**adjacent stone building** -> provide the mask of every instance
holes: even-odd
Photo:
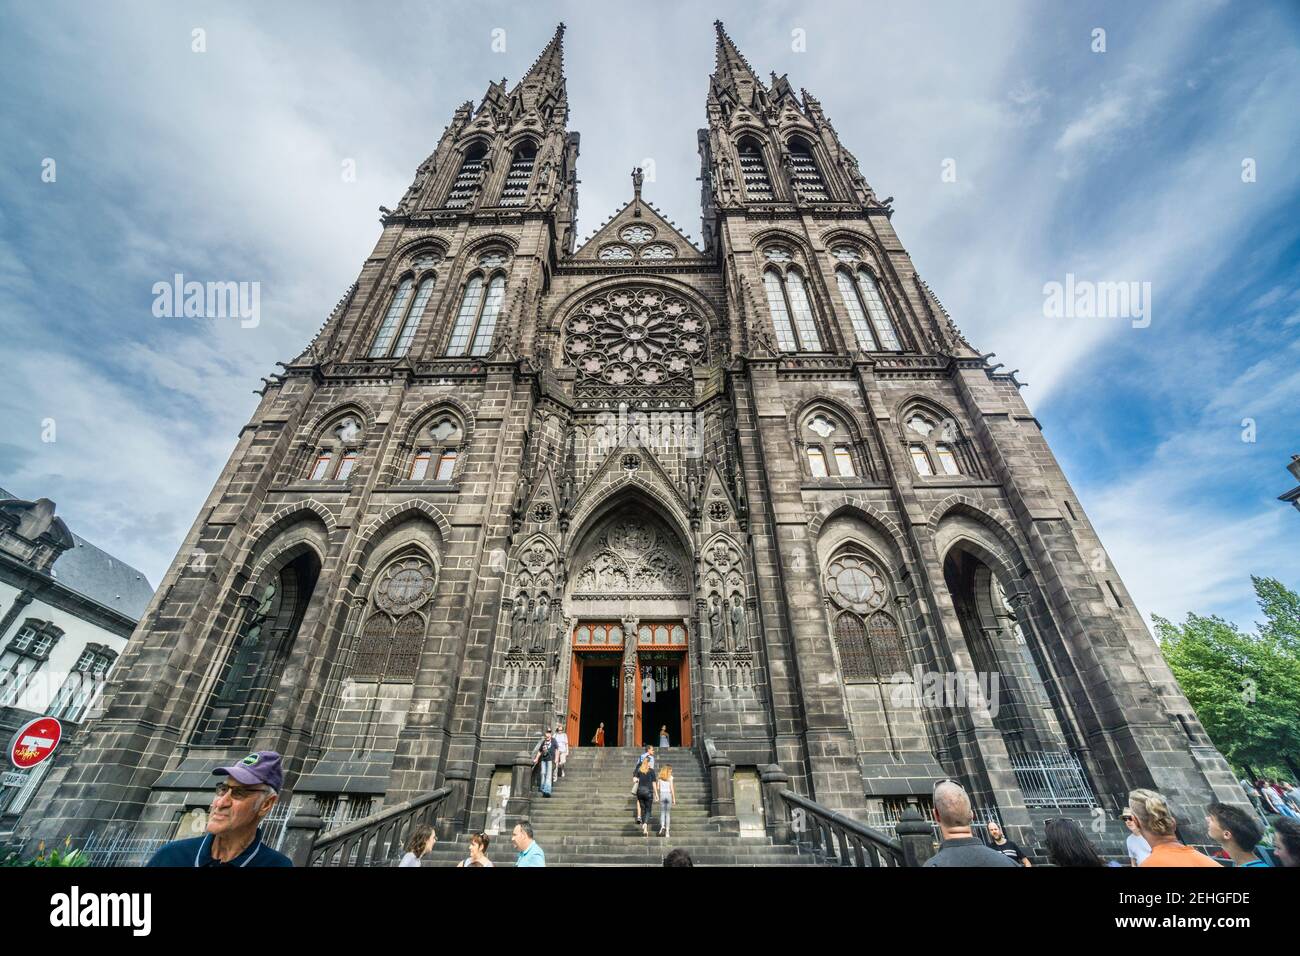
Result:
[[[1131,787],[1155,786],[1189,809],[1241,794],[1183,696],[1020,394],[1018,381],[969,345],[913,265],[878,199],[816,99],[781,76],[762,81],[719,25],[700,133],[703,239],[698,247],[650,204],[634,171],[631,198],[585,243],[576,239],[578,133],[568,130],[561,27],[519,84],[491,83],[480,104],[464,103],[384,224],[374,251],[315,339],[269,385],[115,673],[105,714],[63,755],[61,785],[28,816],[34,836],[114,829],[167,837],[185,812],[209,802],[211,767],[259,747],[284,752],[292,798],[353,815],[450,785],[449,817],[482,827],[516,756],[557,721],[585,748],[603,723],[606,746],[712,742],[743,774],[778,763],[802,794],[867,820],[886,820],[908,801],[927,802],[935,779],[955,776],[1012,828],[1029,826],[1036,806],[1118,807]]]
[[[100,692],[154,592],[141,572],[70,532],[50,499],[22,500],[0,488],[0,739],[7,743],[20,728],[37,717],[52,716],[61,721],[66,737],[98,709]],[[51,770],[50,760],[30,770],[14,770],[6,758],[0,773],[0,836],[10,831]]]

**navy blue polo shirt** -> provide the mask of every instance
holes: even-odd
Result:
[[[237,856],[228,862],[221,862],[211,855],[212,834],[208,834],[198,837],[169,842],[158,849],[148,863],[147,867],[293,867],[292,861],[288,857],[263,843],[260,827],[254,841]]]

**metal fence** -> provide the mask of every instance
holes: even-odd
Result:
[[[1077,808],[1091,809],[1098,804],[1077,757],[1069,753],[1051,751],[1011,755],[1012,767],[1027,807],[1060,809]]]
[[[145,865],[155,852],[173,838],[147,838],[135,837],[128,833],[116,833],[103,835],[91,833],[80,848],[87,857],[91,867],[137,867]],[[262,824],[262,836],[266,845],[278,850],[282,847],[291,810],[290,801],[274,806]]]

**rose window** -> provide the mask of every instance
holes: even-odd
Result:
[[[425,603],[432,594],[434,575],[432,567],[420,558],[409,558],[392,565],[386,569],[378,587],[376,600],[380,607],[394,614],[399,614],[416,608]]]
[[[885,603],[887,591],[883,576],[876,566],[859,555],[849,554],[834,559],[827,570],[826,588],[829,595],[839,603],[860,613],[881,608]]]
[[[589,384],[654,387],[689,381],[692,367],[707,359],[707,327],[702,317],[683,299],[652,288],[620,288],[592,297],[571,314],[564,324],[566,358],[579,371],[579,380]]]

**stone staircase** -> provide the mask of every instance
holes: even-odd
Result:
[[[710,783],[697,753],[689,748],[671,748],[658,752],[656,768],[671,764],[678,799],[671,816],[671,840],[659,836],[658,806],[652,810],[650,836],[643,836],[635,820],[635,805],[631,794],[632,772],[640,749],[583,747],[571,749],[565,778],[557,781],[550,799],[533,790],[530,820],[549,866],[660,866],[665,855],[673,848],[686,848],[697,866],[744,866],[817,865],[812,856],[789,845],[774,845],[767,836],[740,836],[733,820],[728,827],[709,817]],[[425,866],[453,866],[467,855],[467,837],[462,836],[453,841],[442,841],[424,861]],[[515,854],[507,831],[494,837],[488,855],[498,865],[512,865]]]

